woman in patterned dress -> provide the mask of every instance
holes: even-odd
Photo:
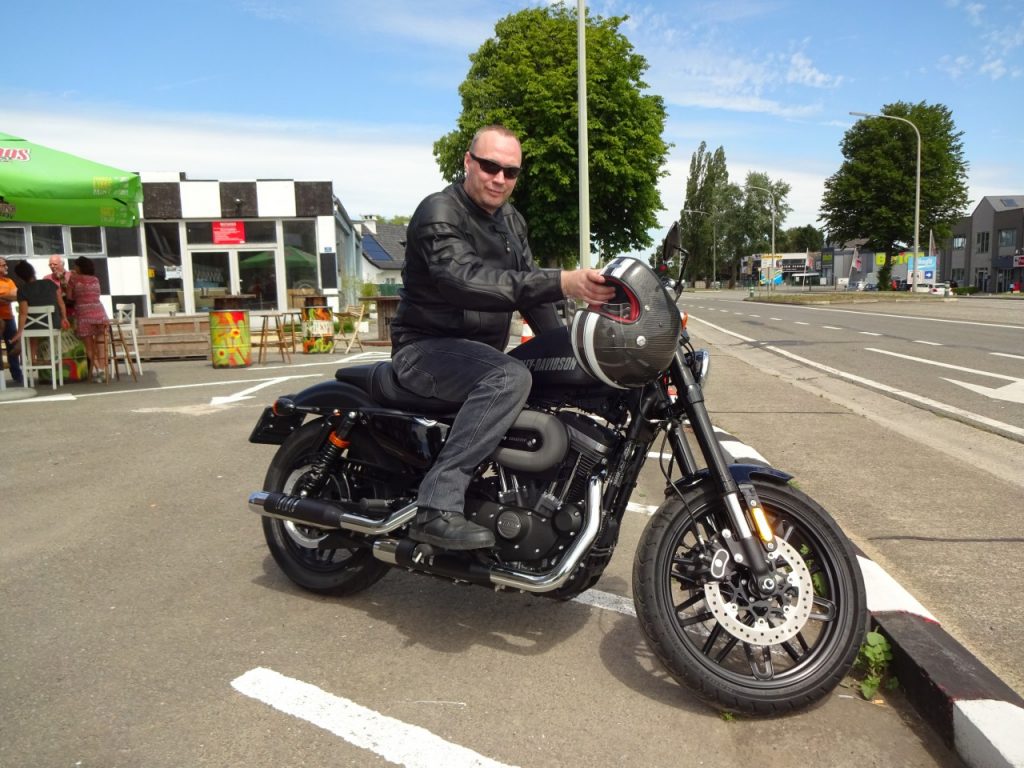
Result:
[[[83,255],[74,260],[72,267],[73,272],[68,281],[68,296],[74,300],[76,309],[76,334],[83,340],[91,367],[91,378],[98,382],[106,381],[107,361],[107,348],[106,337],[109,320],[105,309],[100,301],[101,288],[92,260]]]

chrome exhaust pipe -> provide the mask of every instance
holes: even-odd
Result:
[[[584,527],[559,564],[545,574],[526,574],[499,566],[491,568],[490,580],[495,586],[517,589],[529,592],[540,593],[552,591],[559,588],[567,581],[585,553],[589,550],[596,538],[600,529],[601,515],[601,480],[593,476],[588,483],[586,498],[587,515]]]
[[[292,522],[301,525],[308,525],[328,529],[343,529],[371,536],[386,534],[412,521],[418,507],[413,503],[392,512],[384,519],[368,516],[364,507],[357,502],[321,500],[259,490],[249,496],[249,508],[260,515]]]

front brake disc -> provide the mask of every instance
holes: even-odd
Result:
[[[773,598],[780,601],[780,605],[772,610],[774,616],[781,610],[783,622],[771,624],[764,616],[756,616],[752,625],[743,620],[752,614],[747,606],[742,606],[735,600],[724,598],[719,582],[709,582],[704,586],[706,604],[719,623],[729,634],[747,644],[765,646],[781,643],[795,636],[804,626],[810,616],[813,604],[813,585],[810,572],[804,560],[794,548],[782,539],[776,539],[777,548],[773,556],[777,560],[781,558],[789,567],[785,589]]]

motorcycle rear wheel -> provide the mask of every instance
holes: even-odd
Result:
[[[385,576],[391,566],[374,558],[368,544],[367,548],[322,547],[327,530],[268,517],[264,517],[262,522],[265,539],[275,561],[288,578],[299,586],[313,592],[343,596],[356,593],[371,586]],[[289,437],[275,455],[267,471],[264,483],[264,491],[291,493],[297,481],[311,468],[323,436],[320,421],[314,421],[304,425]],[[377,486],[366,488],[365,483],[340,472],[329,479],[318,498],[335,500],[348,499],[357,500],[364,497],[387,498],[386,490]]]
[[[810,617],[795,636],[770,645],[755,645],[735,636],[716,617],[706,599],[707,572],[697,576],[711,551],[706,544],[724,528],[725,510],[717,493],[706,483],[667,500],[654,515],[643,534],[634,559],[633,590],[638,617],[649,646],[675,680],[717,708],[756,715],[777,715],[801,710],[823,698],[839,684],[856,658],[868,621],[865,592],[860,567],[845,534],[819,504],[791,486],[761,478],[753,483],[776,535],[792,546],[807,565],[814,591]],[[784,601],[765,600],[745,590],[750,575],[738,566],[732,580],[721,584],[722,591],[730,595],[739,621],[752,628],[762,618],[782,615]]]

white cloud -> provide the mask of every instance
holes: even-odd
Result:
[[[973,64],[972,60],[966,55],[961,55],[954,57],[947,55],[940,57],[937,65],[939,69],[947,74],[954,79],[958,79],[971,69]]]
[[[832,88],[837,87],[844,81],[842,76],[827,75],[816,68],[808,57],[801,52],[796,52],[790,58],[790,66],[786,76],[787,82],[818,88]]]
[[[59,121],[45,111],[6,111],[5,130],[29,140],[127,170],[184,172],[193,179],[246,180],[261,178],[332,181],[335,193],[350,214],[410,215],[423,197],[445,185],[433,159],[430,127],[363,125],[330,126],[292,123],[270,119],[191,115],[154,115],[139,117],[123,113],[64,113]]]

